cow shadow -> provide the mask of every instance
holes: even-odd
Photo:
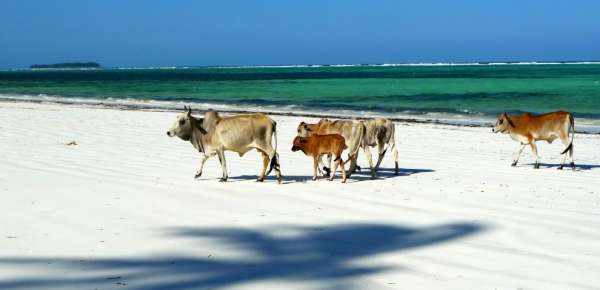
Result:
[[[34,257],[12,258],[0,257],[0,268],[20,269],[18,278],[0,278],[0,289],[8,290],[21,289],[103,289],[124,286],[123,289],[144,290],[170,289],[175,290],[200,289],[218,289],[260,282],[271,282],[314,283],[328,289],[353,289],[357,278],[393,269],[400,270],[406,267],[395,261],[384,263],[375,260],[358,264],[361,259],[383,254],[433,246],[468,237],[483,231],[487,227],[474,223],[448,223],[438,225],[414,227],[385,224],[342,224],[322,226],[273,226],[263,229],[253,229],[233,227],[219,228],[185,227],[169,228],[163,233],[169,239],[186,239],[192,242],[209,240],[207,248],[193,249],[203,254],[189,255],[160,254],[142,257],[91,258],[79,257],[60,258],[56,257]],[[241,251],[244,255],[231,257],[228,250]],[[209,247],[226,250],[224,255]]]
[[[282,180],[281,184],[300,183],[309,182],[313,181],[312,179],[312,175],[282,175]],[[230,176],[227,182],[236,182],[252,180],[257,180],[258,175],[240,175],[238,176]],[[271,175],[266,176],[264,182],[277,182],[277,177],[273,174],[269,174]],[[334,180],[335,181],[342,177],[340,177],[339,172]],[[318,180],[323,180],[326,178],[319,176]]]
[[[380,167],[376,173],[377,179],[384,179],[400,177],[405,176],[409,176],[414,174],[435,172],[431,169],[409,168],[399,168],[397,175],[395,172],[395,168],[388,168]],[[359,171],[353,173],[352,178],[358,178],[361,180],[371,180],[371,172],[369,167],[364,167]]]
[[[382,168],[380,167],[377,172],[377,178],[374,180],[393,178],[404,176],[409,176],[414,174],[434,172],[434,170],[430,169],[408,168],[400,168],[398,173],[396,176],[394,168]],[[353,173],[348,178],[348,182],[358,182],[362,181],[373,180],[371,177],[370,168],[366,167]],[[298,182],[302,183],[312,181],[312,175],[282,175],[282,184],[296,183]],[[257,179],[257,175],[242,175],[238,176],[230,176],[228,182],[244,181]],[[332,182],[341,182],[341,172],[337,171],[334,179]],[[276,177],[272,174],[266,177],[265,176],[265,181],[276,181]],[[326,180],[326,177],[319,176],[318,180]]]
[[[578,171],[584,171],[591,170],[596,168],[600,168],[600,165],[588,164],[577,164],[576,162],[576,166],[575,170]],[[560,164],[556,163],[540,163],[540,168],[559,168]],[[520,163],[519,165],[518,163],[518,167],[533,167],[535,163]],[[571,165],[566,164],[563,170],[572,170],[570,166]]]

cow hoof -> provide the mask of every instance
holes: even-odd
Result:
[[[540,168],[540,164],[538,163],[537,162],[534,166],[534,169],[539,169]]]
[[[573,170],[576,170],[576,167],[574,162],[571,162],[570,165]]]
[[[196,179],[200,177],[201,177],[202,173],[197,173],[194,177],[194,179]]]
[[[226,182],[227,180],[227,178],[221,178],[220,177],[219,182]]]
[[[556,169],[560,170],[563,170],[563,165],[561,165]]]
[[[262,178],[258,177],[260,178],[257,178],[257,182],[263,182],[264,181],[264,177]]]
[[[511,164],[512,167],[516,167],[517,163],[516,161],[512,163]]]
[[[342,179],[342,183],[346,183],[346,182],[345,178],[343,181]]]
[[[354,170],[354,172],[358,172],[362,171],[362,168],[359,166],[357,164]]]

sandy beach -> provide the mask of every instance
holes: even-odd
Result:
[[[538,142],[542,166],[534,171],[529,147],[517,167],[510,167],[511,155],[519,146],[506,135],[492,134],[491,129],[428,124],[396,123],[396,141],[399,148],[401,174],[394,177],[391,156],[385,158],[378,179],[371,180],[367,171],[353,175],[346,184],[322,179],[311,181],[311,160],[299,152],[289,151],[299,121],[316,122],[316,118],[273,116],[278,124],[278,149],[284,181],[279,185],[272,174],[264,183],[254,182],[260,167],[260,156],[252,151],[243,157],[227,152],[230,181],[219,184],[220,170],[217,157],[208,161],[201,179],[194,179],[200,156],[189,143],[165,135],[175,118],[176,112],[106,109],[91,106],[0,102],[0,289],[406,289],[600,289],[600,135],[582,134],[575,135],[575,158],[578,170],[557,170],[563,145]],[[358,164],[368,167],[361,153]],[[65,145],[74,140],[78,145]]]

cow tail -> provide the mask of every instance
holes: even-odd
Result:
[[[574,119],[572,114],[569,114],[569,120],[570,122],[569,131],[571,131],[571,137],[570,142],[569,144],[561,154],[561,155],[566,153],[573,148],[573,143],[575,131],[574,124]]]
[[[272,129],[273,135],[274,141],[273,139],[274,145],[274,153],[272,158],[271,159],[269,169],[266,175],[270,174],[271,171],[275,168],[279,169],[278,155],[277,152],[277,134],[276,127],[277,123],[274,121],[272,121]]]

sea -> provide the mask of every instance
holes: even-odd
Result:
[[[227,112],[258,111],[276,114],[307,115],[352,118],[386,117],[397,120],[479,126],[490,126],[500,113],[518,114],[522,112],[541,113],[560,110],[572,112],[576,118],[576,127],[579,132],[600,133],[600,62],[528,62],[512,63],[461,63],[377,64],[342,65],[283,65],[279,66],[107,68],[88,70],[41,70],[17,69],[0,71],[0,102],[21,101],[92,105],[136,109],[181,110],[185,104],[201,111],[210,108]]]

